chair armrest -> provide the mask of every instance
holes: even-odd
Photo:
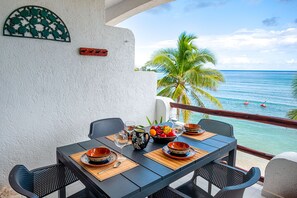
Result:
[[[30,198],[37,198],[39,197],[35,194],[25,189],[21,186],[20,185],[15,179],[18,175],[23,174],[30,174],[28,170],[22,165],[17,165],[10,171],[9,176],[9,183],[12,188],[17,192],[20,194]],[[30,180],[30,176],[28,176],[29,181]]]
[[[219,162],[221,161],[215,160],[214,159],[213,163],[221,166],[228,167],[226,168],[230,169],[240,172],[244,174],[248,173],[244,171],[235,167],[222,163]]]

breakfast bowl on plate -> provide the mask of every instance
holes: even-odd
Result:
[[[184,142],[169,142],[167,145],[168,148],[171,154],[180,155],[185,155],[190,151],[190,147],[189,144],[188,144]]]
[[[186,132],[198,132],[201,128],[202,127],[198,124],[188,123],[189,124],[185,124],[184,127]]]
[[[86,155],[91,162],[95,162],[98,163],[106,161],[110,157],[111,153],[110,149],[109,149],[105,147],[96,147],[98,148],[93,148],[87,151],[86,154]]]

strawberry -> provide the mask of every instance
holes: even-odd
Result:
[[[163,133],[159,136],[163,138],[167,137],[167,135]]]
[[[172,137],[176,135],[174,131],[172,131],[167,134],[168,137]]]

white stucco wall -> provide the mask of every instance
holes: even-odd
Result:
[[[7,1],[1,0],[0,5],[0,16],[1,32],[6,18],[14,9],[27,5],[37,5],[45,7],[54,12],[61,18],[68,27],[71,37],[71,43],[67,43],[33,39],[0,36],[0,149],[0,187],[7,184],[8,173],[15,164],[25,164],[29,169],[55,163],[55,147],[69,144],[88,139],[89,123],[94,120],[109,117],[120,117],[124,120],[134,120],[140,124],[146,124],[146,116],[154,117],[156,89],[156,77],[154,73],[142,72],[134,72],[134,35],[128,30],[104,25],[104,0],[11,0]],[[79,56],[78,51],[79,47],[107,48],[109,52],[108,57]]]

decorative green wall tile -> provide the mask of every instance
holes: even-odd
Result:
[[[51,40],[58,41],[67,42],[71,42],[70,34],[66,26],[62,20],[53,12],[43,7],[30,5],[31,6],[27,6],[21,7],[12,12],[6,20],[3,29],[3,35],[7,36],[22,37]]]

